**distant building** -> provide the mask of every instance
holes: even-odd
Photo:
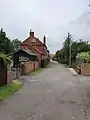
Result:
[[[46,45],[46,39],[45,35],[43,38],[43,42],[42,42],[37,38],[35,37],[34,32],[30,31],[29,36],[29,37],[24,40],[20,45],[20,48],[26,50],[30,50],[37,55],[37,57],[39,61],[40,64],[41,62],[41,60],[47,59],[49,56],[49,52]]]
[[[47,48],[46,43],[46,39],[45,35],[43,38],[43,42],[42,42],[37,38],[34,36],[34,32],[30,31],[29,36],[29,37],[24,40],[20,45],[20,49],[13,54],[13,65],[15,68],[19,68],[21,69],[21,73],[22,75],[25,74],[30,73],[30,72],[35,70],[36,69],[40,67],[43,67],[48,64],[49,60],[48,57],[49,59],[49,50]]]

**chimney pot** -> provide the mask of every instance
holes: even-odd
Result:
[[[34,33],[31,29],[30,32],[30,37],[34,37]]]

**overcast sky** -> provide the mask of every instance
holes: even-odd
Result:
[[[0,0],[0,28],[4,28],[4,31],[8,34],[6,35],[12,39],[17,38],[23,41],[27,36],[28,38],[29,30],[31,29],[35,31],[36,38],[37,37],[38,37],[42,38],[44,34],[45,35],[47,36],[47,43],[51,52],[55,52],[58,48],[59,49],[62,43],[62,41],[60,38],[61,34],[59,31],[60,28],[61,30],[63,25],[64,26],[71,22],[71,21],[75,20],[88,8],[88,4],[89,0]]]

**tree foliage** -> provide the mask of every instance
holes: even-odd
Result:
[[[3,63],[7,64],[11,63],[11,60],[13,52],[17,50],[18,49],[21,42],[21,41],[17,39],[11,40],[7,37],[5,32],[4,32],[2,28],[0,31],[0,58],[5,62]]]
[[[0,31],[0,52],[5,53],[3,54],[8,54],[12,53],[18,49],[21,42],[20,40],[16,39],[12,40],[12,41],[7,37],[5,32],[4,32],[2,28]]]
[[[90,53],[88,52],[81,52],[83,53],[78,53],[76,57],[77,59],[84,60],[88,62],[89,62],[90,58]]]
[[[16,39],[12,40],[12,41],[14,49],[14,51],[17,51],[19,49],[21,41],[17,39]]]
[[[4,62],[5,66],[6,65],[11,63],[11,57],[10,56],[6,54],[0,53],[0,57]]]
[[[2,28],[0,31],[0,52],[2,52],[6,54],[8,54],[12,52],[13,51],[13,47],[12,43],[8,37],[6,37],[6,34],[3,30]]]
[[[63,44],[63,47],[59,50],[57,51],[54,57],[55,59],[62,63],[64,63],[69,64],[70,50],[70,44],[71,46],[71,59],[72,63],[76,61],[76,56],[78,55],[79,56],[81,52],[82,54],[81,55],[85,54],[88,55],[87,54],[90,50],[90,44],[86,41],[82,40],[74,41],[76,40],[73,41],[71,36],[69,32],[68,35],[66,39]],[[85,57],[87,58],[87,56]]]

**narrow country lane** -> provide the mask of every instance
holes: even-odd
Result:
[[[22,82],[23,80],[24,86],[22,90],[12,96],[2,104],[0,106],[0,120],[89,120],[89,113],[90,105],[87,103],[89,103],[90,95],[90,84],[89,77],[81,76],[75,76],[66,68],[64,66],[54,62],[52,64],[51,62],[50,68],[45,69],[43,72],[37,75],[33,76],[27,76],[21,77]]]

